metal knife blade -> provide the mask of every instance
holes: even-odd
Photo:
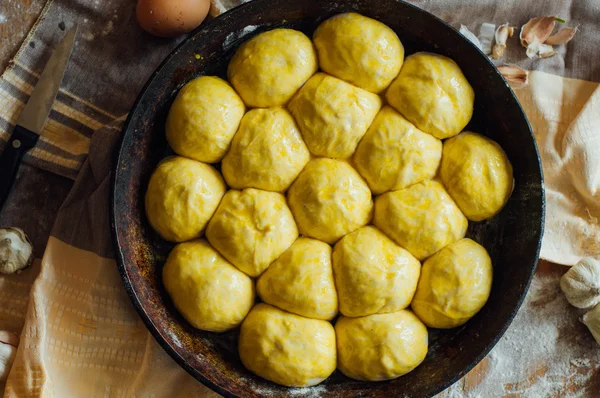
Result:
[[[77,27],[75,26],[66,34],[62,41],[54,51],[44,69],[34,89],[17,122],[18,125],[34,133],[40,134],[42,131],[60,87],[69,58],[72,51],[75,39]]]

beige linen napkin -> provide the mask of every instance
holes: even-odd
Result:
[[[28,38],[14,63],[0,78],[0,140],[5,140],[34,85],[50,44],[60,38],[53,34],[60,21],[86,20],[97,28],[114,27],[104,36],[88,26],[75,49],[73,65],[51,117],[67,135],[48,132],[48,145],[29,155],[28,163],[71,177],[81,168],[72,191],[61,209],[40,265],[41,271],[35,282],[28,301],[27,294],[36,270],[19,275],[0,277],[0,328],[22,332],[17,357],[6,386],[6,397],[65,396],[199,396],[213,394],[189,376],[170,359],[150,336],[129,302],[116,269],[108,229],[108,194],[112,154],[122,118],[143,82],[176,42],[153,39],[136,28],[132,1],[98,2],[56,0],[48,5],[40,22]],[[598,245],[598,131],[595,125],[598,115],[598,83],[532,71],[530,86],[517,93],[533,126],[543,160],[548,203],[548,214],[542,256],[556,262],[572,264],[580,257],[600,252]],[[460,0],[418,2],[421,6],[456,23],[465,21],[504,22],[509,14],[516,25],[543,13],[578,15],[583,33],[587,28],[586,19],[595,20],[593,1],[565,1],[551,5],[560,11],[544,10],[524,13],[523,4],[510,1],[496,4],[492,14],[488,3],[468,4]],[[576,53],[564,52],[545,63],[527,64],[535,68],[593,77],[596,72],[586,61],[589,55],[576,38],[567,48],[582,48]],[[524,368],[535,363],[535,359],[524,355],[512,359]],[[64,147],[78,150],[64,150],[61,137],[75,137],[73,145]],[[105,58],[127,50],[136,54],[122,57]],[[100,43],[85,39],[98,34]],[[529,333],[537,333],[538,324],[532,324]],[[579,69],[563,67],[570,64],[579,65]],[[600,46],[600,34],[593,37]],[[37,43],[35,50],[28,44]]]
[[[542,257],[556,263],[567,265],[573,265],[581,259],[590,256],[600,254],[600,91],[597,83],[560,77],[541,72],[531,72],[529,86],[516,92],[532,126],[543,163],[547,204],[545,234],[542,244]]]

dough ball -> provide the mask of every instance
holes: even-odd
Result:
[[[249,188],[242,191],[230,190],[226,193],[213,217],[209,222],[206,232],[207,239],[223,256],[239,269],[251,277],[259,276],[272,262],[291,246],[298,236],[298,228],[282,194]]]
[[[374,224],[399,245],[406,249],[419,260],[423,260],[449,244],[464,237],[468,226],[468,221],[440,183],[436,181],[427,180],[399,191],[389,192],[377,197],[375,205]]]
[[[387,313],[399,311],[409,306],[415,292],[419,278],[421,265],[409,252],[398,246],[380,231],[373,226],[365,226],[345,236],[336,243],[333,253],[333,266],[341,314],[350,317],[356,317],[380,313]]]
[[[483,307],[488,299],[492,285],[493,271],[491,260],[485,248],[468,238],[464,238],[446,247],[425,261],[422,268],[421,278],[418,285],[416,293],[411,305],[417,316],[427,325],[434,328],[451,328],[459,326],[465,323]]]
[[[470,132],[464,132],[444,142],[443,155],[440,170],[440,177],[448,192],[468,219],[472,221],[481,221],[493,217],[503,208],[512,193],[513,185],[513,172],[511,164],[502,148],[495,142],[478,134]]]
[[[397,312],[385,314],[376,314],[363,317],[353,318],[342,316],[338,319],[335,326],[338,354],[338,367],[343,374],[354,379],[368,381],[378,381],[394,379],[411,371],[423,361],[428,351],[428,332],[424,324],[411,312],[407,310],[402,310]]]
[[[222,165],[222,172],[227,183],[231,188],[240,189],[251,187],[273,191],[285,191],[298,175],[310,158],[310,154],[304,142],[292,116],[283,108],[251,109],[243,118],[239,129],[233,140],[231,148],[223,160]]]
[[[442,142],[434,137],[421,131],[390,107],[386,105],[378,114],[359,144],[353,158],[354,163],[358,171],[366,180],[374,194],[380,194],[392,190],[399,190],[424,180],[433,178],[436,174],[442,154]]]
[[[279,384],[290,387],[303,387],[312,386],[320,383],[332,374],[336,367],[336,338],[333,326],[327,321],[306,318],[280,310],[267,304],[257,304],[248,315],[242,324],[239,339],[239,354],[245,367],[261,377]]]
[[[218,206],[227,188],[220,175],[212,166],[186,158],[176,156],[167,159],[160,163],[151,176],[145,198],[145,207],[147,216],[151,225],[164,239],[174,242],[181,242],[199,237]]]
[[[164,285],[173,302],[181,314],[195,327],[206,331],[221,332],[234,328],[242,322],[254,304],[254,285],[251,279],[228,262],[204,240],[196,240],[188,242],[177,244],[168,257],[162,272]]]
[[[290,29],[274,29],[257,35],[242,45],[235,53],[228,66],[228,79],[247,105],[251,107],[262,107],[279,106],[285,104],[293,95],[317,70],[317,56],[311,40],[301,32]]]
[[[373,203],[371,193],[363,179],[350,165],[342,161],[325,158],[318,158],[310,161],[290,188],[288,192],[288,201],[302,235],[314,238],[332,244],[344,235],[357,229],[370,221],[372,214]]]
[[[166,124],[166,136],[169,144],[176,154],[200,161],[210,163],[219,162],[225,154],[244,114],[245,106],[241,99],[229,84],[220,78],[209,76],[202,76],[187,83],[180,91],[170,109]]]
[[[304,140],[312,154],[319,156],[343,159],[351,157],[360,141],[375,117],[381,106],[381,100],[379,96],[323,73],[317,73],[308,81],[292,99],[287,107],[293,115],[302,133]]]
[[[336,316],[338,309],[338,299],[334,282],[331,261],[331,247],[325,243],[317,240],[306,238],[299,238],[292,246],[270,265],[257,282],[257,288],[259,295],[263,301],[287,311],[310,318],[329,320]]]
[[[473,112],[474,91],[458,66],[453,60],[443,56],[424,52],[420,52],[407,57],[399,74],[387,91],[386,96],[389,103],[405,117],[420,129],[440,139],[451,137],[461,132],[470,120]]]
[[[343,13],[335,16],[321,23],[314,33],[313,40],[318,53],[319,65],[323,71],[371,92],[378,93],[387,88],[394,78],[398,75],[404,59],[404,49],[397,35],[386,25],[376,20],[354,13]]]

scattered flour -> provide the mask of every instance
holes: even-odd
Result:
[[[463,389],[463,383],[459,382],[438,396],[438,398],[467,398],[506,396],[519,396],[524,398],[551,397],[572,398],[587,396],[597,396],[599,386],[594,381],[600,372],[600,349],[589,333],[586,327],[579,322],[582,312],[569,305],[559,287],[560,273],[554,273],[550,275],[536,275],[524,304],[506,333],[488,357],[488,367],[483,366],[481,381],[477,385]]]
[[[222,46],[224,49],[228,48],[231,44],[237,40],[242,38],[248,34],[256,30],[259,27],[256,25],[249,25],[237,32],[232,32],[228,34]]]
[[[295,398],[321,398],[323,394],[327,392],[327,387],[322,385],[318,386],[303,388],[291,388],[287,389],[288,395]],[[252,388],[252,391],[264,397],[276,397],[281,395],[277,389],[271,389],[267,387],[257,387]]]
[[[0,14],[0,24],[3,24],[7,22],[7,18],[4,14]]]

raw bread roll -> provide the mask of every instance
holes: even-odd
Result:
[[[427,326],[435,328],[451,328],[459,326],[465,323],[472,317],[485,305],[490,293],[493,275],[491,260],[485,248],[468,238],[464,238],[448,246],[437,253],[424,262],[420,279],[417,290],[411,305],[415,313]]]
[[[233,140],[231,148],[223,160],[222,165],[222,170],[225,180],[230,187],[236,189],[241,189],[249,187],[282,192],[286,190],[295,179],[310,159],[310,154],[292,117],[284,108],[251,109],[243,118],[240,127]]]
[[[419,260],[423,260],[449,244],[464,237],[468,226],[468,221],[440,183],[436,181],[427,180],[399,191],[388,192],[376,198],[375,211],[373,223],[399,245],[406,249]]]
[[[249,188],[242,191],[230,190],[226,193],[217,210],[208,225],[206,232],[207,239],[223,256],[239,269],[251,277],[259,276],[272,262],[291,246],[298,236],[298,228],[282,194]]]
[[[343,13],[330,18],[320,24],[313,34],[313,40],[318,53],[319,65],[323,71],[371,92],[378,93],[386,89],[400,71],[404,58],[404,49],[397,35],[387,26],[380,22],[356,13]]]
[[[160,163],[151,176],[145,198],[145,208],[148,219],[151,225],[164,239],[174,242],[181,242],[199,237],[215,211],[226,191],[226,187],[221,176],[212,166],[186,158],[175,156],[166,159]]]
[[[299,238],[292,246],[271,264],[257,282],[257,290],[262,300],[267,303],[296,314],[310,318],[329,320],[336,316],[338,309],[338,298],[334,281],[331,260],[331,247],[323,242],[308,238]]]
[[[419,130],[391,107],[385,106],[378,114],[359,144],[353,158],[354,165],[367,182],[373,193],[377,195],[392,190],[399,190],[424,180],[433,178],[436,174],[442,154],[442,142],[436,138]]]
[[[235,53],[228,66],[228,79],[247,105],[251,107],[267,107],[284,105],[293,95],[317,70],[317,56],[311,40],[301,32],[290,29],[275,29],[259,34],[243,44]]]
[[[378,381],[394,379],[411,371],[423,361],[428,351],[428,332],[424,324],[411,312],[406,310],[385,314],[376,314],[363,317],[353,318],[342,316],[337,320],[335,328],[338,352],[338,366],[341,372],[350,378],[367,381]]]
[[[407,57],[398,77],[391,84],[386,93],[386,97],[389,103],[405,117],[420,129],[440,139],[451,137],[461,132],[470,120],[473,112],[474,96],[474,91],[458,66],[454,61],[441,55],[424,52],[420,52]]]
[[[195,327],[206,331],[221,332],[234,328],[242,322],[254,304],[254,285],[252,279],[232,265],[226,260],[204,240],[196,240],[179,244],[172,250],[168,257],[162,272],[164,285],[173,302],[181,314]]]
[[[200,161],[210,163],[219,162],[225,154],[244,114],[245,106],[241,99],[227,82],[217,77],[203,76],[189,82],[181,89],[169,111],[166,124],[166,136],[169,144],[176,154]]]
[[[323,73],[317,73],[304,85],[288,104],[288,108],[294,117],[301,131],[306,144],[313,155],[333,158],[346,159],[352,156],[360,140],[366,132],[381,107],[381,100],[379,96]]]
[[[239,353],[244,366],[254,373],[266,379],[285,386],[294,387],[304,387],[316,385],[331,375],[336,367],[336,338],[333,326],[328,321],[306,318],[280,310],[269,305],[260,303],[256,305],[250,312],[242,324],[239,339]]]
[[[421,265],[409,252],[398,246],[380,231],[373,226],[365,226],[345,236],[335,244],[333,255],[333,267],[339,300],[340,311],[344,316],[353,317],[369,315],[377,313],[387,313],[399,311],[409,306],[415,292],[419,278]]]
[[[512,192],[513,186],[513,172],[511,164],[502,148],[495,142],[478,134],[470,132],[464,132],[444,142],[443,155],[440,170],[440,176],[443,183],[448,192],[468,219],[472,221],[481,221],[493,217],[503,208]]]
[[[330,244],[335,242],[344,235],[357,229],[371,221],[373,203],[370,190],[360,175],[347,162],[325,158],[318,158],[310,161],[290,188],[288,192],[288,201],[302,235],[318,239]]]

